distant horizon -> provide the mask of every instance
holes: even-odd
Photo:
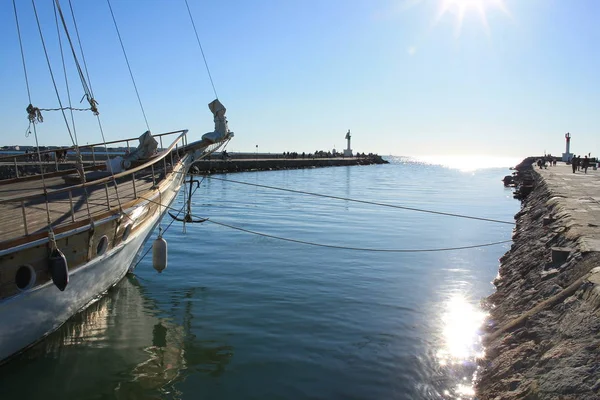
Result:
[[[454,159],[467,158],[474,159],[478,158],[499,159],[523,159],[529,157],[534,157],[546,155],[561,157],[563,153],[539,152],[538,154],[518,155],[488,154],[403,154],[381,153],[370,152],[382,156],[406,158],[412,158],[425,160],[430,159]],[[266,151],[253,149],[249,150],[242,150],[224,149],[231,153],[256,154],[274,154],[295,153],[302,154],[302,151],[285,150],[283,151]],[[9,151],[17,147],[27,149],[37,147],[34,145],[22,145],[0,145],[0,150]],[[335,150],[337,154],[342,154],[344,149],[336,149],[317,149],[309,152],[304,150],[304,154],[311,154],[315,151],[333,152]],[[73,146],[65,145],[40,145],[41,148],[50,148],[54,149],[65,148],[70,148]],[[107,148],[114,149],[126,148],[128,146],[120,146],[108,145]],[[369,154],[369,152],[363,151],[356,151],[353,149],[353,154],[361,153]],[[136,148],[138,143],[131,143],[130,148]],[[103,143],[97,143],[94,147],[103,147]],[[79,147],[87,147],[92,145],[84,144],[80,144]],[[570,152],[573,154],[580,154],[578,153]]]

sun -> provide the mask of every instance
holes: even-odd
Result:
[[[485,0],[442,0],[442,8],[447,8],[456,7],[463,10],[470,7],[479,8],[483,7],[483,4]]]
[[[508,15],[508,12],[503,0],[440,0],[441,2],[438,11],[436,22],[442,18],[447,14],[451,13],[456,15],[457,19],[456,28],[457,35],[461,34],[460,33],[465,16],[469,12],[476,12],[479,16],[482,23],[487,33],[489,34],[489,26],[487,20],[487,11],[494,8],[502,11]]]

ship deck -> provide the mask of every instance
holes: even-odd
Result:
[[[77,173],[35,180],[19,180],[6,183],[0,183],[0,243],[9,240],[47,230],[49,216],[53,227],[84,220],[107,212],[113,207],[124,204],[137,198],[154,186],[152,172],[141,171],[135,178],[135,183],[132,177],[117,179],[118,192],[113,181],[96,185],[92,184],[85,188],[79,186],[71,187],[80,183]],[[101,174],[92,172],[86,174],[88,181]],[[47,203],[44,193],[44,185],[47,189],[48,194]],[[73,188],[57,193],[51,193],[69,187]]]

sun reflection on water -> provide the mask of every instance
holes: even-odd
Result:
[[[443,346],[436,354],[439,366],[451,368],[456,366],[460,369],[466,366],[471,366],[468,371],[474,372],[476,360],[484,356],[480,329],[487,315],[471,303],[463,295],[453,295],[445,304],[445,309],[442,319]],[[454,398],[461,399],[473,398],[475,394],[473,383],[473,376],[463,376],[453,389]],[[450,398],[450,392],[444,393]]]
[[[472,172],[483,169],[496,168],[506,168],[513,167],[520,163],[523,159],[518,157],[507,157],[484,155],[423,155],[414,157],[398,156],[390,156],[385,158],[392,163],[414,163],[426,165],[440,165],[447,168],[456,169],[462,172]]]
[[[423,156],[415,157],[416,160],[424,163],[436,165],[441,165],[448,168],[457,169],[463,172],[471,172],[482,169],[493,168],[506,168],[515,166],[522,161],[522,158],[512,157],[506,157],[483,155],[437,155],[433,156]]]

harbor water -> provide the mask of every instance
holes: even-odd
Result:
[[[473,216],[511,222],[520,205],[500,181],[518,160],[503,160],[493,165],[485,160],[452,166],[390,156],[390,164],[239,173],[197,179],[202,181],[193,197],[192,212],[209,220],[200,224],[172,224],[168,214],[162,222],[169,251],[168,267],[161,275],[152,269],[151,253],[138,264],[134,276],[130,276],[42,342],[0,367],[1,399],[235,399],[468,399],[474,397],[472,382],[476,374],[476,358],[482,354],[480,331],[486,315],[480,301],[492,292],[500,258],[509,248],[511,243],[444,251],[423,251],[482,245],[510,240],[513,225],[403,209],[389,205]],[[173,207],[179,209],[184,206],[183,190]],[[298,192],[316,193],[332,197],[315,196]]]

